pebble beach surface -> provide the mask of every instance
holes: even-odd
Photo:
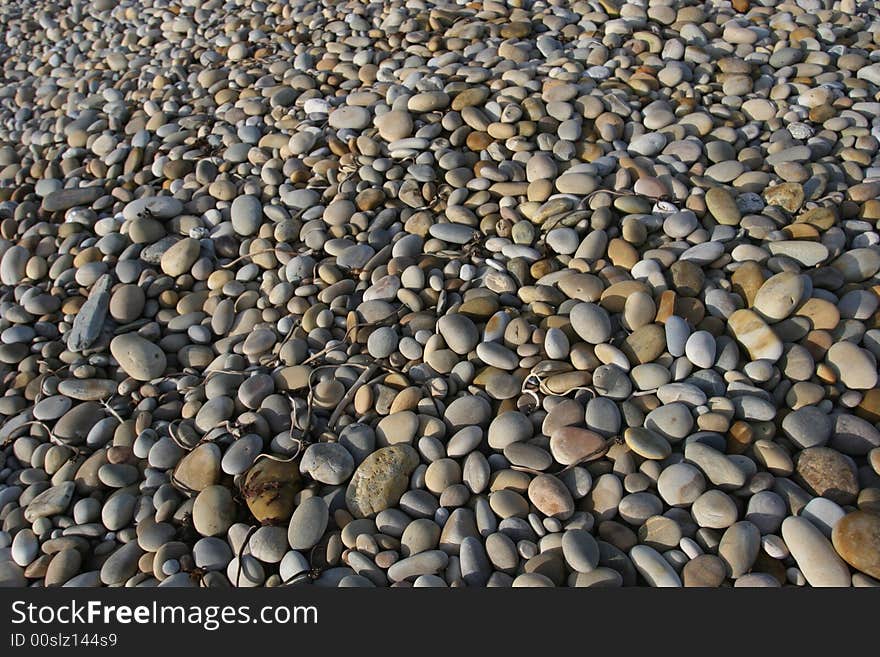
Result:
[[[880,230],[880,6],[854,0],[513,0],[509,2],[178,0],[25,0],[0,4],[0,585],[10,586],[675,587],[877,586],[880,582]]]

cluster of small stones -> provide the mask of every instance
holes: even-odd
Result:
[[[876,3],[853,0],[523,0],[472,2],[316,0],[26,0],[0,4],[0,584],[12,586],[877,586],[880,579],[880,230],[880,12]]]

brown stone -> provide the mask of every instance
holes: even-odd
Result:
[[[466,139],[466,146],[473,151],[480,151],[488,147],[494,140],[488,133],[474,131],[474,132],[469,133]]]
[[[474,319],[487,319],[493,315],[499,308],[499,303],[497,297],[484,295],[466,300],[459,308],[458,312]]]
[[[562,465],[571,465],[591,456],[588,460],[593,460],[601,456],[600,451],[604,446],[605,440],[602,436],[590,430],[569,426],[565,426],[553,432],[550,441],[550,450],[555,460]]]
[[[673,290],[666,290],[660,295],[656,317],[656,322],[665,324],[666,320],[671,316],[675,314],[676,294]]]
[[[836,524],[832,533],[832,543],[838,554],[850,565],[860,571],[872,577],[880,579],[880,514],[863,511],[855,511],[847,515]]]
[[[783,352],[783,346],[782,342],[760,316],[751,310],[741,309],[733,312],[728,321],[728,328],[734,337],[746,350],[752,360],[766,359],[774,362],[780,358]]]
[[[798,240],[815,241],[820,237],[819,230],[815,227],[809,224],[803,223],[794,223],[784,228],[783,233],[791,240]]]
[[[709,211],[718,223],[724,225],[738,225],[741,220],[741,213],[736,204],[734,199],[730,193],[721,187],[715,187],[708,190],[705,196],[705,202]]]
[[[813,330],[833,330],[838,324],[840,319],[840,315],[836,306],[830,302],[824,299],[814,297],[809,299],[794,312],[795,316],[800,316],[808,318],[811,322]]]
[[[638,328],[625,339],[620,348],[632,364],[642,364],[652,362],[663,353],[666,348],[665,331],[661,325],[652,323]]]

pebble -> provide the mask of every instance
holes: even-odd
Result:
[[[227,542],[221,539],[213,537],[205,537],[198,540],[193,547],[192,552],[194,561],[197,567],[210,571],[225,570],[232,558],[232,552]]]
[[[861,417],[843,412],[834,414],[832,419],[831,438],[830,446],[843,453],[853,456],[861,456],[869,454],[874,449],[880,446],[880,432],[870,423]]]
[[[465,355],[475,348],[479,340],[479,334],[473,322],[466,316],[459,314],[442,316],[437,322],[438,331],[448,346],[457,354]]]
[[[695,502],[706,489],[706,482],[702,473],[694,466],[687,463],[677,463],[664,468],[657,479],[657,488],[658,492],[665,502],[673,507],[689,506]]]
[[[580,529],[570,529],[563,534],[561,546],[566,563],[575,571],[582,573],[592,572],[598,565],[600,557],[599,548],[595,539],[588,531]]]
[[[100,569],[100,581],[106,585],[120,585],[136,574],[139,560],[144,552],[136,541],[131,541],[117,548],[104,562]]]
[[[570,517],[574,511],[574,502],[568,489],[557,477],[547,474],[541,474],[534,478],[528,486],[528,495],[529,499],[541,513],[547,516],[564,520]]]
[[[671,453],[672,449],[668,442],[661,436],[655,433],[650,430],[639,427],[633,427],[626,430],[624,437],[627,446],[634,452],[645,459],[654,460],[662,460],[668,457]]]
[[[832,430],[832,422],[830,418],[813,406],[805,406],[785,416],[782,422],[782,432],[798,446],[803,449],[825,445],[831,436]]]
[[[809,501],[803,508],[801,512],[801,516],[807,519],[817,527],[826,537],[831,538],[834,527],[847,514],[841,507],[830,500],[821,497],[817,497]],[[842,556],[843,553],[837,550]]]
[[[39,553],[39,543],[36,536],[32,530],[26,528],[18,532],[13,539],[11,546],[11,554],[13,561],[21,567],[25,567],[32,563]]]
[[[235,507],[229,489],[219,485],[211,485],[202,490],[195,499],[192,509],[192,516],[195,529],[203,536],[215,536],[225,533],[229,528],[234,520]]]
[[[880,515],[870,512],[857,510],[845,515],[834,525],[831,538],[835,550],[846,562],[854,568],[874,578],[880,578],[880,520]],[[840,580],[844,581],[841,574]],[[844,586],[848,584],[839,584]]]
[[[257,232],[262,220],[263,208],[259,198],[251,195],[243,195],[236,198],[232,203],[230,209],[231,226],[238,235],[249,236]]]
[[[801,302],[807,291],[806,277],[790,272],[782,272],[767,279],[758,291],[754,298],[753,307],[767,322],[775,322],[787,318]]]
[[[682,583],[680,577],[672,567],[657,550],[646,545],[635,545],[629,552],[629,557],[638,572],[649,586],[661,588],[672,587],[681,587]]]
[[[407,488],[409,476],[419,463],[419,456],[413,448],[404,444],[383,447],[367,457],[355,470],[347,489],[345,498],[349,511],[357,518],[369,517],[396,504]]]
[[[198,240],[191,238],[185,238],[178,241],[163,253],[161,257],[160,264],[162,271],[170,276],[179,276],[190,271],[198,258],[201,248]]]
[[[416,578],[422,575],[434,574],[445,568],[449,560],[447,553],[441,550],[430,550],[402,559],[391,565],[387,572],[388,578],[393,582],[397,582]]]
[[[286,553],[282,559],[279,566],[279,574],[283,582],[288,582],[297,576],[302,574],[309,570],[309,565],[307,560],[300,552],[291,550]]]
[[[611,324],[607,312],[601,307],[592,303],[579,303],[571,309],[570,318],[572,327],[583,340],[591,344],[600,344],[605,342],[611,337]]]
[[[718,556],[707,554],[702,554],[686,562],[681,574],[684,587],[709,588],[717,588],[726,580],[725,564]],[[742,577],[736,581],[742,581]]]
[[[340,443],[316,443],[308,447],[303,454],[300,464],[300,469],[302,473],[323,484],[338,485],[348,481],[354,471],[355,465],[352,455]]]
[[[142,381],[148,381],[161,377],[167,366],[167,359],[162,349],[154,343],[149,341],[134,333],[128,333],[114,337],[110,344],[111,353],[125,373],[135,379]]]
[[[65,584],[78,574],[82,564],[82,556],[77,550],[70,548],[60,550],[54,555],[46,570],[45,579],[45,583],[47,587],[63,586]]]
[[[73,498],[75,486],[74,482],[69,481],[49,488],[31,499],[24,512],[24,517],[28,522],[33,523],[41,518],[50,517],[66,512]]]
[[[258,434],[248,434],[235,441],[226,451],[223,456],[220,464],[222,471],[228,474],[235,475],[241,474],[245,472],[252,466],[254,461],[261,451],[263,447],[263,440]]]
[[[691,508],[692,516],[699,526],[715,529],[723,529],[729,527],[737,520],[739,512],[733,500],[721,490],[707,490],[694,501]]]
[[[0,583],[18,586],[195,586],[269,586],[312,582],[303,574],[320,564],[317,586],[799,586],[876,584],[880,396],[877,392],[880,184],[876,7],[799,0],[774,13],[752,3],[495,3],[447,7],[431,2],[299,7],[281,13],[260,3],[173,3],[161,17],[108,4],[64,1],[23,14],[12,4],[1,9],[13,84],[0,103],[0,475]],[[124,74],[131,63],[143,74],[147,89]]]
[[[214,443],[204,443],[197,446],[180,460],[177,465],[174,474],[176,480],[189,489],[196,491],[201,491],[219,481],[222,461],[220,449]]]
[[[790,516],[784,520],[781,528],[782,536],[793,558],[809,584],[816,587],[849,587],[851,582],[850,574],[846,564],[834,550],[830,541],[806,518]]]
[[[589,430],[572,427],[564,427],[554,432],[550,439],[550,449],[554,459],[563,465],[571,465],[596,455],[604,447],[605,441],[601,435]]]
[[[265,580],[265,570],[259,560],[250,555],[244,555],[241,557],[233,557],[230,561],[226,569],[226,576],[228,580],[233,586],[247,588],[261,586]]]
[[[704,369],[712,367],[715,361],[716,351],[716,343],[714,337],[707,331],[695,331],[688,339],[685,345],[685,354],[690,361],[696,366]]]
[[[312,548],[323,536],[328,524],[329,512],[326,502],[321,497],[313,497],[307,499],[296,508],[291,517],[287,533],[287,539],[290,547],[296,550],[306,550]]]
[[[783,352],[783,344],[781,340],[764,321],[764,320],[753,311],[746,309],[741,309],[734,312],[728,320],[728,327],[732,335],[746,350],[751,360],[767,360],[773,362],[779,360]]]
[[[746,474],[725,454],[705,444],[697,442],[690,442],[685,447],[684,455],[686,460],[696,465],[706,475],[707,479],[720,488],[733,489],[742,487],[746,482]]]
[[[725,564],[729,578],[736,579],[747,573],[751,568],[758,555],[761,544],[761,533],[755,524],[747,520],[735,523],[726,529],[718,546],[718,555]]]
[[[855,390],[862,390],[874,388],[878,379],[876,360],[869,352],[848,341],[843,341],[832,344],[826,354],[826,361],[832,370],[846,387]]]
[[[817,497],[825,497],[839,504],[849,504],[855,501],[859,488],[856,471],[851,461],[837,451],[827,447],[812,447],[801,451],[796,460],[796,472],[799,478],[809,490],[813,491]]]

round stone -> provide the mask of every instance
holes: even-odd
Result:
[[[563,534],[561,543],[564,559],[572,570],[583,573],[591,572],[598,566],[600,555],[599,547],[594,537],[584,529],[569,529]]]
[[[573,307],[570,313],[570,319],[572,327],[583,340],[591,344],[600,344],[608,341],[611,335],[611,324],[609,316],[605,309],[593,303],[579,303]]]
[[[726,225],[738,225],[742,217],[733,197],[727,191],[720,187],[713,187],[706,192],[705,199],[706,205],[713,217],[719,224]]]
[[[348,481],[354,471],[355,465],[353,457],[344,446],[338,443],[316,443],[309,446],[305,451],[300,462],[300,471],[321,483],[331,485],[338,485]]]
[[[854,568],[876,579],[880,579],[880,515],[864,511],[855,511],[846,515],[835,524],[831,536],[835,550],[844,560]]]
[[[685,354],[690,362],[696,366],[702,368],[711,368],[715,362],[716,350],[716,345],[715,338],[707,331],[695,331],[687,340],[685,347]]]
[[[330,113],[328,122],[331,127],[337,129],[345,129],[360,130],[365,128],[370,124],[371,118],[369,110],[363,107],[345,105],[334,110]]]
[[[396,504],[407,489],[409,476],[419,463],[418,453],[407,444],[398,444],[379,449],[367,457],[357,468],[352,476],[346,492],[346,503],[350,512],[357,518],[369,517]]]
[[[748,521],[740,521],[729,526],[722,536],[718,548],[718,555],[725,564],[727,575],[734,579],[740,577],[749,571],[757,558],[761,544],[761,533],[756,525]]]
[[[842,505],[853,503],[858,495],[859,489],[857,474],[855,467],[846,457],[835,450],[827,447],[812,447],[801,451],[796,460],[796,472],[799,478],[809,490],[818,496],[824,497]]]
[[[287,532],[287,540],[291,548],[295,550],[308,550],[315,546],[322,538],[327,528],[329,519],[329,511],[326,503],[322,497],[310,497],[302,502],[294,511],[291,517]]]
[[[197,239],[185,238],[178,241],[162,254],[161,261],[161,265],[162,271],[170,276],[176,277],[188,272],[195,263],[199,256],[200,250],[200,245]]]
[[[233,556],[231,549],[226,541],[215,537],[205,537],[200,539],[194,544],[192,552],[196,566],[207,571],[225,570]]]

